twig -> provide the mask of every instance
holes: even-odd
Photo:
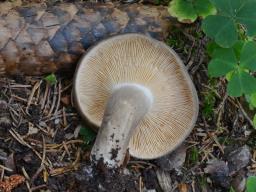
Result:
[[[47,185],[46,184],[42,184],[42,185],[35,186],[31,188],[31,191],[38,191],[38,190],[43,188],[47,188]]]
[[[34,148],[24,141],[24,140],[14,129],[10,129],[12,130],[9,130],[10,134],[21,144],[28,147],[29,148],[39,157],[39,159],[43,160],[42,159],[41,155],[34,149]],[[47,162],[43,162],[47,165],[49,164]]]
[[[61,85],[61,81],[59,81],[58,88],[58,96],[57,103],[54,114],[57,114],[60,103],[61,97],[61,90],[62,86]]]
[[[46,155],[46,147],[45,142],[44,135],[42,135],[43,147],[43,154],[40,166],[37,170],[35,174],[32,176],[31,183],[33,184],[35,180],[45,167],[44,168],[44,163]]]
[[[29,114],[28,111],[28,109],[32,102],[33,97],[36,91],[39,87],[42,81],[40,81],[36,82],[36,83],[33,88],[32,87],[31,93],[28,99],[27,104],[26,110],[27,114]]]
[[[254,124],[252,120],[248,115],[244,109],[243,107],[238,100],[236,100],[239,107],[244,116],[252,127],[254,127]]]
[[[11,97],[15,99],[15,100],[22,101],[22,102],[27,103],[27,99],[25,99],[21,97],[15,95],[11,95]]]
[[[72,87],[72,82],[70,83],[60,91],[63,93],[64,92],[71,87]]]
[[[1,174],[0,182],[1,181],[2,182],[4,177],[5,171],[5,169],[2,169]]]
[[[63,114],[63,126],[66,127],[67,127],[67,120],[66,115],[65,108],[64,106],[62,110],[63,112],[62,116]]]
[[[60,115],[56,115],[46,120],[44,121],[46,122],[50,122],[48,121],[54,120],[58,118],[60,118],[64,115],[62,114]],[[65,115],[67,116],[65,117],[70,116],[77,116],[77,114],[75,113],[70,113]]]
[[[51,107],[48,113],[47,117],[50,117],[52,113],[55,106],[55,105],[57,98],[56,99],[57,95],[56,97],[57,93],[57,90],[56,92],[57,86],[55,83],[54,87],[53,98]]]
[[[27,180],[30,180],[30,178],[26,171],[24,167],[22,167],[22,170],[23,174]]]
[[[142,192],[142,177],[140,175],[139,180],[139,188],[140,192]]]
[[[41,105],[41,110],[43,110],[45,106],[46,99],[49,93],[49,85],[47,82],[46,86],[45,91]]]
[[[0,168],[3,170],[10,171],[8,172],[13,172],[13,170],[0,164]]]

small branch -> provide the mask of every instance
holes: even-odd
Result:
[[[244,116],[252,127],[254,127],[254,124],[252,120],[248,115],[244,109],[243,107],[237,99],[237,103],[240,109]]]

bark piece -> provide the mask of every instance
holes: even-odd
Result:
[[[12,74],[18,73],[28,75],[44,74],[49,72],[53,72],[64,69],[75,69],[76,62],[87,49],[100,39],[106,38],[111,35],[115,35],[120,33],[137,32],[153,36],[162,41],[168,34],[168,28],[165,26],[170,26],[169,15],[166,8],[161,6],[146,6],[138,4],[134,5],[121,5],[117,3],[108,3],[104,4],[98,3],[61,3],[54,5],[47,6],[44,4],[32,4],[26,7],[18,6],[9,2],[1,4],[0,10],[5,9],[0,15],[0,58],[3,58],[5,62],[2,65],[0,62],[1,75]],[[38,70],[31,70],[31,62],[28,65],[27,60],[19,58],[23,54],[24,48],[29,52],[35,52],[31,61],[35,60],[36,62],[35,67]],[[46,40],[54,54],[44,53],[37,50],[38,46],[46,45]],[[59,59],[60,54],[70,56]],[[10,46],[15,49],[9,49]],[[153,30],[151,28],[158,28]]]

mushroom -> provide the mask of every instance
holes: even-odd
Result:
[[[198,99],[196,91],[184,65],[176,53],[169,47],[163,43],[150,37],[140,34],[133,33],[129,34],[124,34],[115,36],[102,41],[88,51],[80,61],[76,71],[74,82],[74,94],[76,103],[81,115],[97,128],[100,127],[93,147],[91,153],[91,159],[96,162],[102,161],[110,168],[115,168],[121,166],[128,149],[131,156],[141,159],[154,159],[168,154],[181,144],[191,131],[196,121],[198,113]]]

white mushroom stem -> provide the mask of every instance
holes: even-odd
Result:
[[[128,148],[129,142],[136,128],[140,121],[145,115],[149,110],[153,102],[153,97],[149,89],[137,84],[122,84],[117,86],[114,90],[107,103],[105,110],[103,119],[102,124],[100,128],[94,145],[92,150],[91,155],[92,160],[97,162],[101,159],[108,167],[113,168],[118,167],[122,164],[126,154]]]

